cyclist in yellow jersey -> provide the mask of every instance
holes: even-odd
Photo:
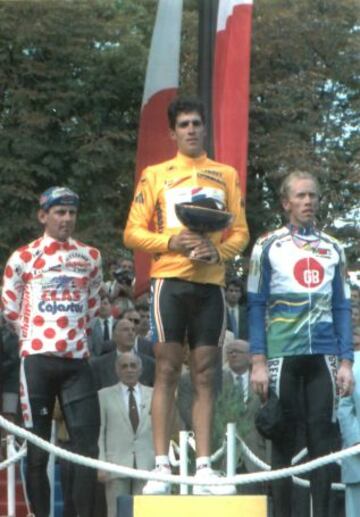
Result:
[[[124,234],[125,245],[152,254],[151,276],[152,280],[151,307],[151,324],[157,365],[152,408],[152,419],[157,471],[170,473],[168,454],[170,435],[170,415],[175,401],[175,392],[183,358],[183,344],[187,336],[191,352],[191,370],[194,387],[193,420],[197,450],[197,478],[211,482],[215,475],[210,466],[210,432],[213,404],[214,374],[219,347],[222,343],[226,325],[224,295],[225,260],[231,259],[243,251],[248,242],[248,233],[238,175],[232,167],[210,160],[204,151],[205,123],[203,104],[196,98],[177,98],[169,105],[168,114],[171,138],[177,143],[178,153],[174,159],[146,168],[143,172],[137,187]],[[175,205],[184,202],[194,203],[208,199],[213,200],[234,216],[226,233],[218,232],[204,235],[195,233],[185,228],[176,216]],[[235,494],[235,486],[214,486],[194,485],[193,494]],[[149,481],[144,489],[144,494],[162,494],[170,492],[170,484],[158,481]]]

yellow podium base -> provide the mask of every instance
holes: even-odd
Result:
[[[118,499],[118,517],[199,517],[203,516],[210,517],[246,517],[267,517],[267,500],[266,496],[185,496],[172,495],[174,496],[120,496]]]

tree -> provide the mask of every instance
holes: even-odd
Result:
[[[0,256],[3,261],[11,249],[35,236],[38,231],[35,214],[39,194],[51,185],[64,184],[80,193],[81,207],[78,236],[100,247],[108,255],[120,246],[121,227],[126,216],[133,189],[133,177],[137,122],[141,102],[143,79],[152,24],[148,21],[154,13],[155,1],[146,1],[138,5],[128,0],[120,2],[88,0],[79,2],[47,1],[1,2],[0,7],[0,170],[1,180],[0,205],[2,210]]]
[[[352,0],[302,0],[295,2],[288,0],[258,0],[254,7],[250,126],[249,171],[247,212],[253,239],[266,229],[278,226],[280,218],[277,190],[282,177],[293,169],[303,169],[313,172],[319,179],[323,193],[320,217],[320,223],[333,234],[343,238],[349,247],[348,252],[350,262],[354,267],[359,256],[358,242],[360,229],[354,218],[349,220],[349,226],[341,229],[334,222],[342,216],[349,215],[352,208],[359,207],[359,138],[358,134],[360,106],[358,57],[359,51],[358,4]]]

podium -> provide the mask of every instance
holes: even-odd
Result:
[[[249,496],[245,495],[225,496],[214,496],[168,495],[166,496],[119,496],[117,500],[117,517],[161,517],[165,516],[172,517],[197,517],[201,516],[212,517],[240,517],[267,517],[267,496]]]

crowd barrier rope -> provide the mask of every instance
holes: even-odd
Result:
[[[9,433],[13,434],[19,438],[29,441],[48,452],[67,460],[86,466],[133,478],[146,480],[150,479],[170,482],[176,484],[194,485],[195,481],[193,476],[185,475],[163,474],[139,469],[135,469],[83,456],[63,449],[46,441],[23,428],[17,426],[0,415],[0,427],[2,427]],[[360,443],[354,446],[301,464],[275,470],[258,472],[246,474],[239,474],[220,478],[211,482],[212,485],[243,484],[270,481],[296,475],[307,473],[317,468],[352,456],[360,453]],[[5,469],[8,465],[18,460],[13,458],[10,463],[6,460],[0,464],[0,470]],[[204,485],[210,484],[207,480],[201,480],[197,479],[195,484]]]

